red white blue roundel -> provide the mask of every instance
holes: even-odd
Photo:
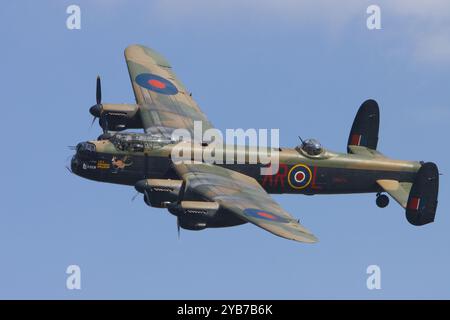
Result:
[[[152,91],[162,94],[171,95],[177,94],[178,91],[175,85],[166,79],[157,75],[148,73],[143,73],[136,76],[135,80],[140,86]]]
[[[295,189],[302,189],[307,187],[310,183],[312,178],[312,174],[310,168],[307,166],[302,164],[298,164],[296,165],[290,169],[288,176],[288,182],[291,187]]]
[[[259,209],[249,208],[244,210],[244,214],[247,216],[265,220],[276,222],[289,222],[288,220],[282,217],[276,215],[267,211],[261,210]]]

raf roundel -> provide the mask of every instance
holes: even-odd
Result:
[[[290,169],[288,176],[288,182],[290,186],[294,189],[303,189],[307,187],[310,183],[312,178],[312,174],[310,169],[308,166],[301,164],[297,164]]]
[[[178,93],[178,90],[174,84],[166,79],[157,75],[148,73],[143,73],[136,76],[135,80],[138,85],[149,90],[162,94],[169,95],[173,95]]]
[[[247,216],[260,219],[265,220],[276,222],[285,222],[283,223],[289,222],[289,220],[269,212],[263,210],[250,208],[248,208],[244,210],[244,214]]]

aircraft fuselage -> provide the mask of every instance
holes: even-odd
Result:
[[[279,171],[273,175],[261,175],[261,168],[267,166],[260,163],[253,163],[215,164],[244,174],[255,178],[268,193],[277,194],[285,193],[302,194],[336,194],[377,192],[382,191],[376,181],[380,179],[389,179],[401,182],[413,182],[416,174],[421,166],[420,162],[395,160],[383,157],[376,158],[360,155],[337,153],[326,150],[321,157],[307,157],[296,149],[286,148],[281,148],[279,152]],[[74,173],[82,177],[97,181],[134,186],[137,182],[143,179],[180,179],[172,168],[171,152],[174,145],[169,145],[144,152],[131,152],[118,150],[108,140],[90,141],[95,147],[95,151],[78,151],[74,156],[71,163],[71,168]],[[248,150],[241,150],[246,153],[245,159],[248,160]],[[205,148],[199,144],[196,148]]]

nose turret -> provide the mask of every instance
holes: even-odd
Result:
[[[80,171],[80,169],[86,169],[82,167],[87,165],[91,159],[92,160],[94,156],[96,151],[96,147],[93,143],[87,142],[80,142],[82,143],[78,143],[75,149],[76,151],[75,155],[73,156],[71,160],[71,164],[70,164],[72,172],[79,175]]]

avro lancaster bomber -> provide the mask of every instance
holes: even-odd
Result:
[[[191,95],[177,78],[167,60],[152,49],[139,45],[132,45],[125,49],[125,56],[136,102],[132,104],[117,104],[101,103],[101,79],[97,78],[96,104],[90,108],[90,113],[97,119],[104,133],[96,140],[79,143],[71,162],[71,170],[74,174],[92,180],[134,186],[143,196],[145,203],[151,207],[165,208],[176,217],[178,228],[194,230],[235,226],[249,222],[278,236],[301,242],[313,243],[318,239],[271,198],[270,194],[330,194],[375,193],[378,207],[386,207],[390,201],[386,193],[404,208],[407,221],[418,227],[434,221],[437,205],[439,175],[437,166],[431,162],[405,161],[388,158],[377,150],[380,114],[378,104],[373,100],[366,100],[358,110],[349,134],[346,153],[339,153],[327,149],[314,139],[303,140],[296,148],[278,148],[278,170],[271,175],[262,175],[260,169],[267,165],[260,160],[260,149],[242,148],[232,149],[244,158],[244,163],[210,162],[203,161],[175,162],[172,157],[172,151],[181,144],[189,143],[194,153],[208,148],[208,141],[181,141],[173,137],[174,130],[183,129],[193,133],[195,122],[201,122],[203,130],[212,129],[212,125],[194,101]],[[256,153],[256,162],[249,161],[251,152]],[[125,129],[143,129],[144,132],[130,132]],[[224,159],[229,149],[223,148]]]

